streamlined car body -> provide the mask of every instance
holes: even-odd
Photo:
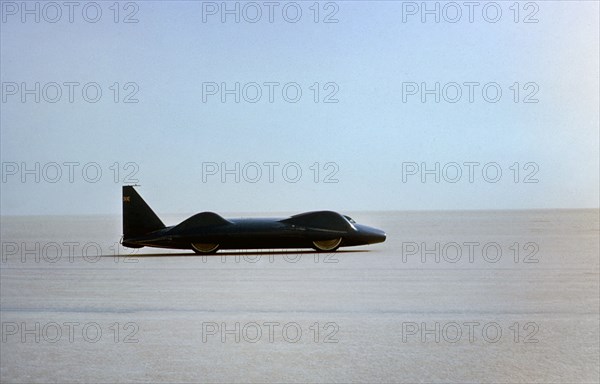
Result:
[[[123,186],[123,232],[122,245],[131,248],[152,247],[178,249],[189,249],[199,254],[215,254],[218,250],[247,249],[311,248],[321,252],[332,252],[340,247],[364,245],[383,242],[387,235],[381,230],[358,224],[348,217],[332,211],[320,211],[304,213],[285,218],[246,218],[226,219],[213,212],[204,212],[194,215],[177,225],[167,227],[163,223],[132,186]]]

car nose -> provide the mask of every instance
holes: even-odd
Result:
[[[379,229],[362,225],[358,225],[357,228],[361,236],[364,240],[370,244],[384,242],[387,236],[385,232]]]
[[[382,230],[374,228],[372,228],[373,234],[372,232],[371,236],[373,239],[373,243],[377,243],[384,242],[386,239],[386,233]]]

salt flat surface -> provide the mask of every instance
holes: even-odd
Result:
[[[0,378],[2,382],[477,382],[598,382],[600,361],[599,214],[598,210],[550,210],[542,211],[400,212],[351,212],[355,221],[386,230],[387,242],[366,247],[346,248],[330,255],[301,252],[245,252],[203,257],[187,252],[144,249],[131,255],[117,244],[121,232],[120,217],[2,217],[1,301],[2,342],[0,346]],[[163,221],[172,225],[186,216],[171,216]]]

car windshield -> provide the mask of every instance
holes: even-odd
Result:
[[[349,222],[354,224],[356,223],[353,219],[348,216],[345,216],[344,214],[344,216]]]

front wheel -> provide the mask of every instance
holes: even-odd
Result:
[[[330,240],[313,241],[313,243],[314,247],[317,252],[332,252],[338,249],[342,241],[342,237]]]
[[[218,251],[219,247],[219,244],[209,243],[192,243],[191,246],[193,251],[197,254],[205,255],[210,254],[214,254]]]

